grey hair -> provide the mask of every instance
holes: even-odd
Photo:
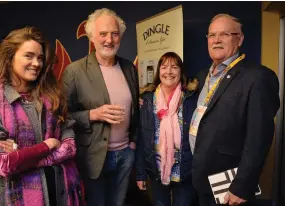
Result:
[[[121,38],[122,37],[126,29],[126,25],[124,21],[112,10],[105,8],[101,8],[103,9],[98,9],[96,10],[88,16],[88,19],[85,26],[85,30],[88,37],[90,40],[92,37],[92,29],[94,32],[94,23],[99,17],[104,15],[113,16],[117,21],[119,25],[119,30]]]
[[[242,32],[242,25],[238,18],[235,17],[228,14],[222,13],[220,14],[218,14],[214,16],[211,20],[210,25],[217,19],[223,17],[224,17],[228,18],[237,23],[239,30],[240,28],[241,34]]]

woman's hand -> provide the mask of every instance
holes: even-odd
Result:
[[[17,144],[13,141],[15,140],[10,139],[6,139],[8,140],[0,141],[0,149],[1,147],[3,151],[7,153],[13,152],[13,151],[17,150]]]
[[[139,105],[140,107],[143,106],[143,99],[141,98],[139,98]]]
[[[46,143],[50,150],[57,149],[61,146],[61,145],[60,141],[54,138],[49,138],[44,141]]]
[[[142,189],[144,192],[147,188],[146,187],[146,181],[137,181],[137,185],[141,191]]]

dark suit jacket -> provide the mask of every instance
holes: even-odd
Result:
[[[75,137],[77,148],[77,158],[78,166],[83,176],[93,179],[97,179],[100,174],[105,160],[110,132],[111,127],[109,123],[98,121],[89,122],[89,111],[105,104],[110,104],[109,95],[99,66],[94,51],[91,54],[83,58],[68,65],[64,72],[63,79],[65,91],[67,95],[68,110],[76,122],[75,129]],[[131,62],[125,59],[116,56],[130,89],[132,98],[132,113],[129,130],[130,130],[130,141],[135,141],[137,134],[138,115],[139,111],[138,106],[138,101],[139,91],[137,70]]]
[[[254,189],[258,183],[261,172],[267,155],[271,145],[274,132],[274,118],[280,104],[278,92],[279,90],[279,85],[277,77],[273,71],[263,66],[250,63],[245,59],[231,69],[225,76],[213,97],[200,123],[198,132],[192,165],[193,171],[193,183],[196,189],[201,193],[205,193],[212,194],[209,182],[207,176],[213,174],[237,167],[238,167],[237,175],[230,187],[230,191],[239,197],[246,199],[250,198],[254,193]],[[200,83],[198,88],[202,90],[208,70],[201,73],[198,78]]]

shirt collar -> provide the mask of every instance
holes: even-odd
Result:
[[[118,67],[119,66],[119,62],[117,60],[114,65],[110,66],[102,66],[102,65],[98,63],[100,68],[111,68]]]
[[[239,55],[239,53],[236,53],[236,54],[229,58],[223,62],[221,63],[224,64],[227,66],[233,62]]]
[[[229,64],[230,64],[239,56],[239,52],[237,52],[237,53],[224,61],[217,66],[217,75],[221,74],[226,68]],[[210,68],[210,74],[212,74],[213,68],[213,64]]]
[[[11,104],[15,101],[21,97],[21,96],[11,85],[5,84],[4,87],[4,92],[5,96],[10,104]]]

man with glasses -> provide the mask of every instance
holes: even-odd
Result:
[[[238,168],[236,175],[229,188],[224,190],[222,187],[218,190],[225,193],[223,200],[220,204],[237,205],[250,205],[251,200],[254,199],[255,190],[266,158],[271,145],[274,132],[274,117],[279,107],[279,97],[278,95],[279,85],[277,77],[274,72],[264,66],[251,63],[247,58],[246,54],[241,53],[239,50],[243,42],[244,38],[241,27],[242,26],[238,19],[227,14],[219,14],[214,17],[209,26],[207,38],[209,55],[213,61],[212,66],[207,70],[200,73],[199,78],[200,92],[197,106],[190,125],[190,146],[194,154],[193,161],[193,184],[199,194],[200,206],[212,206],[216,205],[209,181],[207,176],[226,171],[234,168]],[[221,185],[225,184],[222,180]]]

